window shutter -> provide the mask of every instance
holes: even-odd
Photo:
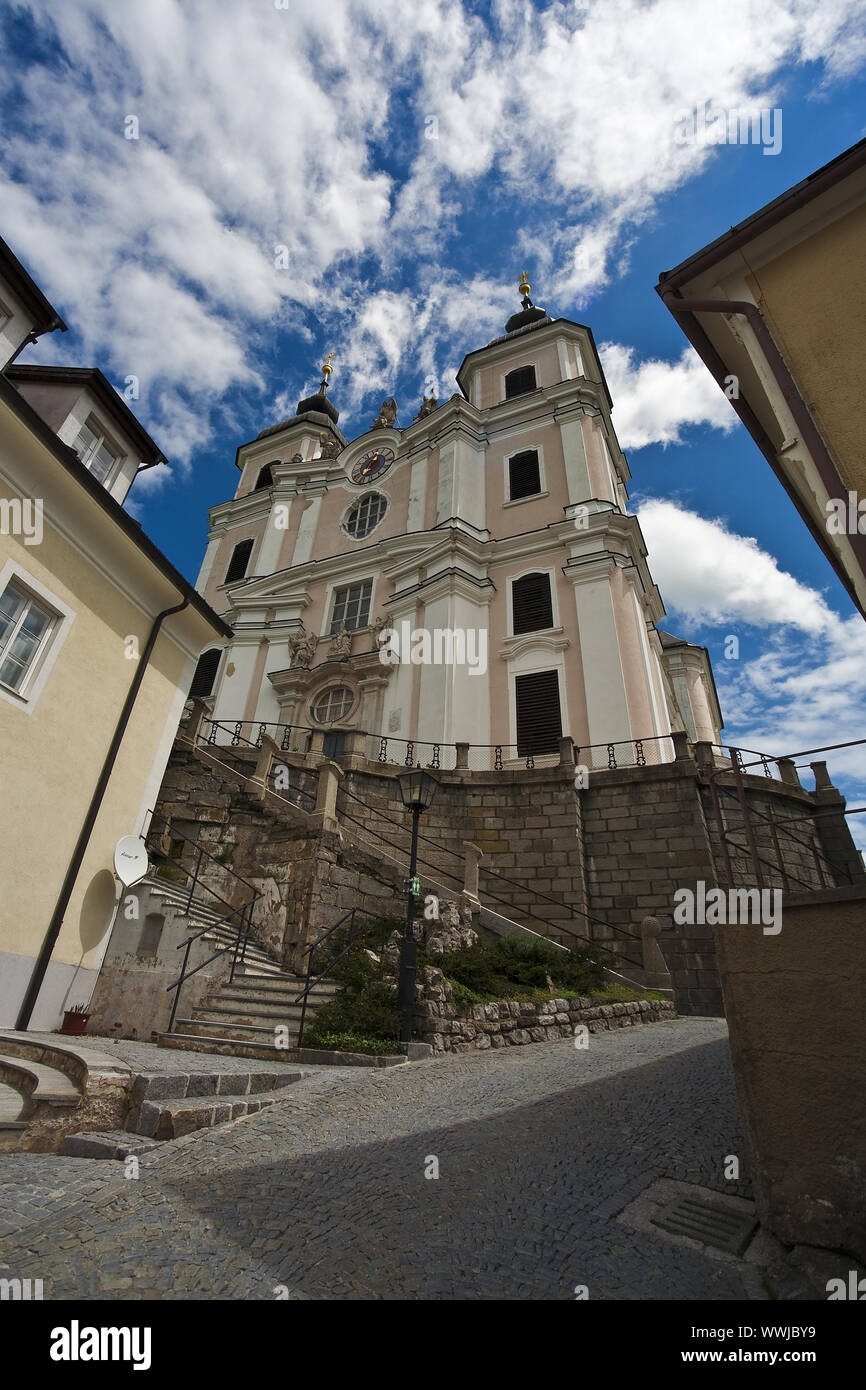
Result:
[[[249,539],[239,543],[234,549],[225,578],[225,583],[236,581],[245,577],[246,572],[253,546],[253,540]]]
[[[561,720],[557,671],[553,670],[517,676],[515,682],[517,740],[518,756],[538,755],[558,752],[561,733]]]
[[[516,454],[509,459],[509,500],[517,500],[540,493],[540,472],[538,454],[534,449]]]
[[[192,681],[189,692],[189,697],[199,697],[208,696],[212,693],[217,671],[222,653],[220,649],[213,649],[201,654]]]
[[[514,635],[553,627],[553,617],[549,574],[529,574],[514,582],[512,586],[513,628]]]
[[[526,393],[536,389],[536,378],[534,366],[527,366],[513,370],[505,376],[505,396],[507,400]]]

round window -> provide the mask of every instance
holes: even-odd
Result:
[[[378,525],[385,513],[387,505],[385,497],[376,493],[369,493],[364,496],[352,507],[345,520],[344,525],[346,531],[355,538],[364,538]]]
[[[354,700],[353,692],[347,687],[343,686],[329,688],[318,696],[312,708],[312,714],[316,722],[324,724],[333,722],[344,718],[352,707]]]

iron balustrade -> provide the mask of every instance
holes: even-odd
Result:
[[[336,736],[353,736],[362,741],[368,761],[391,766],[421,766],[440,771],[509,771],[522,767],[528,770],[557,765],[560,760],[559,747],[541,751],[519,743],[456,743],[404,738],[356,729],[265,721],[204,718],[201,725],[209,730],[203,741],[209,746],[262,748],[264,736],[269,736],[281,751],[305,755],[312,751],[313,736],[319,734],[324,740]],[[632,739],[607,741],[589,745],[573,745],[576,763],[588,762],[594,769],[654,765],[675,761],[671,735],[652,735]]]
[[[818,818],[838,813],[835,809],[818,806],[813,811],[794,817],[776,817],[770,805],[766,815],[751,804],[746,794],[745,776],[758,767],[764,777],[799,790],[799,781],[782,775],[782,764],[794,769],[796,758],[866,745],[866,738],[798,751],[792,754],[775,756],[733,745],[713,745],[726,759],[726,765],[716,765],[710,770],[709,787],[712,806],[728,887],[736,886],[730,851],[749,855],[757,887],[762,890],[764,883],[762,866],[778,872],[784,891],[788,891],[792,882],[805,891],[815,891],[815,885],[799,877],[785,861],[778,835],[779,827],[809,821],[816,835]],[[804,840],[788,827],[785,836],[811,855],[820,888],[854,883],[854,873],[845,864],[832,862],[814,840]],[[759,829],[766,826],[772,845],[775,862],[760,854],[756,832],[756,821]],[[722,796],[734,802],[742,818],[741,825],[731,825],[722,804]],[[733,789],[720,780],[726,775],[733,776]],[[732,837],[741,833],[746,844],[739,844]],[[860,813],[856,808],[844,814]]]
[[[234,721],[234,727],[229,729],[226,723],[205,718],[201,726],[210,725],[210,731],[204,741],[204,746],[211,750],[215,747],[223,748],[227,747],[238,748],[241,744],[254,751],[260,751],[268,727],[282,727],[286,732],[286,740],[290,731],[299,726],[280,726],[259,724],[257,741],[249,740],[241,733],[242,721]],[[303,800],[312,810],[316,803],[316,794],[307,790],[303,786],[289,784],[284,790],[290,791],[295,799],[294,804],[300,805]],[[216,737],[217,731],[223,731],[231,736],[228,744],[220,743]],[[219,764],[233,774],[238,774],[238,769],[217,759],[215,754],[211,754]],[[280,792],[269,786],[269,793],[287,802],[289,798],[280,796]],[[284,742],[279,751],[295,752]]]

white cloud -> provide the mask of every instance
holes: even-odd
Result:
[[[707,520],[669,500],[650,500],[640,506],[638,514],[648,547],[648,560],[670,614],[670,626],[678,633],[705,644],[733,634],[759,651],[755,657],[717,658],[713,666],[726,726],[723,737],[728,743],[779,756],[866,738],[866,625],[858,613],[844,619],[818,593],[778,567],[777,561],[750,538],[734,534],[720,521]],[[852,806],[866,804],[866,744],[809,756],[799,761],[823,760]],[[858,845],[866,849],[866,817],[851,816],[850,827]],[[801,775],[805,786],[813,786],[808,766]]]
[[[496,333],[516,303],[513,278],[526,256],[540,302],[567,316],[623,269],[631,240],[664,196],[716,159],[763,158],[758,152],[675,143],[680,115],[707,101],[738,108],[777,101],[781,71],[806,61],[818,64],[818,84],[848,75],[863,55],[861,0],[738,0],[728,0],[720,23],[717,0],[557,0],[544,6],[498,0],[484,18],[459,0],[292,0],[285,10],[265,0],[237,0],[229,7],[202,0],[83,0],[71,6],[20,0],[50,41],[59,40],[65,56],[45,65],[0,64],[0,94],[17,114],[7,138],[7,173],[0,176],[3,231],[74,325],[89,359],[117,370],[138,361],[154,386],[141,408],[149,429],[182,458],[200,436],[180,419],[191,392],[205,429],[211,410],[232,387],[260,382],[274,324],[284,321],[308,337],[313,314],[333,343],[342,340],[347,420],[365,393],[393,388],[396,367],[444,376],[464,352]],[[628,348],[610,348],[610,371],[625,378],[617,419],[623,443],[674,442],[689,422],[729,427],[730,409],[692,359],[635,366]],[[445,248],[465,217],[480,224],[489,213],[509,229],[483,265],[455,265]],[[434,266],[453,297],[423,320]],[[123,140],[124,119],[138,117],[140,140]],[[277,244],[288,247],[288,271],[273,264]]]
[[[652,444],[675,444],[683,442],[681,432],[686,426],[707,425],[728,432],[737,424],[737,418],[729,401],[720,389],[695,351],[689,345],[674,364],[651,358],[636,365],[634,348],[620,344],[602,343],[599,352],[614,404],[613,418],[618,440],[623,448],[637,449]]]
[[[681,616],[690,630],[700,624],[743,623],[762,627],[786,625],[815,636],[834,631],[840,620],[819,593],[780,568],[774,557],[760,548],[755,539],[732,533],[722,521],[705,518],[668,500],[650,499],[641,504],[637,512],[648,547],[648,560],[666,605]]]

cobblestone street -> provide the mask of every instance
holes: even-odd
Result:
[[[692,1018],[592,1036],[585,1052],[566,1041],[441,1058],[389,1070],[315,1069],[269,1111],[165,1144],[142,1160],[139,1179],[126,1179],[123,1164],[34,1154],[0,1156],[0,1193],[3,1215],[0,1267],[4,1275],[44,1279],[45,1298],[211,1298],[274,1299],[283,1285],[291,1298],[573,1299],[576,1285],[586,1285],[591,1299],[727,1299],[762,1296],[755,1268],[625,1224],[616,1214],[657,1178],[676,1179],[750,1197],[749,1180],[724,1181],[725,1155],[744,1156],[723,1021]],[[426,1177],[434,1157],[439,1178]]]

